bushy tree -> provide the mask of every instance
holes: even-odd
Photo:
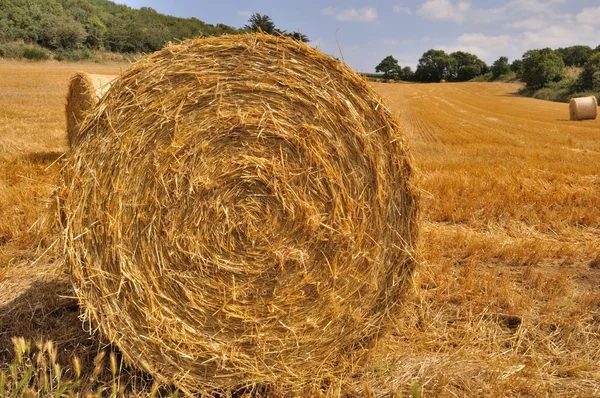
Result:
[[[536,88],[544,88],[548,83],[560,81],[564,76],[564,62],[561,56],[555,51],[549,48],[530,50],[523,54],[523,74],[522,79],[529,87]]]
[[[45,18],[41,25],[42,27],[41,36],[39,40],[41,45],[54,49],[72,49],[76,48],[83,43],[87,36],[87,33],[81,24],[73,19],[65,16],[61,17],[50,15]]]
[[[272,20],[268,15],[262,15],[258,13],[253,13],[250,17],[247,24],[243,28],[255,32],[261,31],[268,34],[272,34],[276,33],[275,24]]]
[[[402,79],[406,81],[412,81],[414,78],[414,72],[413,72],[411,67],[410,66],[406,66],[402,68]]]
[[[257,32],[261,31],[268,34],[286,36],[298,41],[306,42],[310,41],[307,36],[299,32],[289,32],[276,28],[275,24],[272,20],[267,14],[263,15],[256,13],[252,14],[244,28],[245,29],[253,32]]]
[[[375,71],[378,73],[383,73],[384,79],[388,80],[392,79],[396,80],[400,79],[402,73],[402,69],[397,60],[391,55],[386,57],[376,66]]]
[[[511,71],[513,71],[519,79],[522,78],[523,70],[523,61],[519,59],[517,59],[513,61],[510,67]]]
[[[451,69],[449,79],[453,81],[468,81],[484,73],[488,66],[474,54],[461,51],[457,51],[449,55],[449,65]]]
[[[430,49],[423,54],[419,61],[415,75],[415,80],[423,82],[437,82],[443,79],[447,79],[451,72],[451,63],[448,56],[445,51],[442,50]]]
[[[308,37],[305,35],[299,32],[293,32],[289,33],[286,31],[284,31],[282,32],[284,36],[289,37],[295,40],[303,42],[308,42],[310,41]]]
[[[510,65],[506,56],[501,56],[498,60],[494,61],[490,69],[492,73],[492,77],[493,79],[497,79],[501,76],[508,74],[511,70]]]
[[[587,89],[594,89],[594,78],[597,73],[600,73],[600,51],[592,55],[585,64],[582,72],[580,76],[581,85]]]
[[[107,27],[98,16],[92,16],[87,19],[84,26],[87,33],[86,44],[91,48],[98,48],[103,49],[106,35],[108,31]]]
[[[600,72],[596,72],[593,74],[592,81],[592,90],[600,92]]]
[[[560,48],[556,50],[561,56],[566,67],[567,66],[571,66],[582,67],[587,61],[593,52],[592,48],[590,46],[582,45],[576,45],[564,48]]]

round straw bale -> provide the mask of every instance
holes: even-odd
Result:
[[[570,120],[592,120],[596,119],[598,112],[598,105],[597,100],[595,96],[591,96],[587,97],[571,98],[569,108],[570,112]]]
[[[90,112],[100,99],[109,89],[112,81],[117,77],[113,75],[88,74],[84,72],[77,72],[70,80],[65,110],[67,123],[67,136],[68,142],[71,147],[77,143],[79,129],[86,115]]]
[[[335,59],[295,40],[259,34],[189,40],[166,48],[133,65],[113,85],[84,126],[80,143],[70,152],[62,173],[64,183],[60,196],[64,216],[66,257],[75,290],[89,320],[132,361],[150,372],[160,381],[174,384],[187,393],[206,393],[253,385],[277,385],[289,390],[342,380],[368,359],[368,352],[395,322],[404,292],[415,267],[413,249],[417,228],[417,201],[407,149],[396,120],[365,80]]]

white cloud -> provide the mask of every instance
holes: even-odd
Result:
[[[584,8],[576,17],[578,22],[584,24],[589,24],[591,25],[600,24],[600,7],[596,7],[594,8]]]
[[[237,12],[238,15],[243,17],[247,18],[251,17],[253,13],[251,11],[241,10]]]
[[[333,16],[339,21],[356,22],[372,22],[377,21],[377,10],[373,7],[364,7],[359,9],[353,8],[347,8],[342,11],[338,11],[338,9],[333,7],[322,8],[321,13],[322,15]]]
[[[412,13],[410,9],[411,8],[403,7],[400,5],[394,5],[393,7],[393,11],[396,13],[409,15],[413,14]]]
[[[448,52],[461,51],[472,53],[483,59],[490,60],[491,57],[497,57],[510,47],[514,40],[510,35],[489,36],[482,33],[473,33],[469,34],[464,34],[459,37],[454,44],[447,46],[440,46]]]
[[[458,23],[462,23],[466,17],[468,12],[471,7],[469,3],[463,0],[459,0],[455,3],[450,0],[427,0],[421,6],[416,13],[428,19],[439,20],[446,20]]]
[[[321,10],[321,12],[322,15],[332,16],[335,15],[336,11],[337,10],[333,7],[328,7]]]
[[[372,22],[376,21],[378,16],[377,11],[374,7],[364,7],[359,9],[353,8],[348,8],[343,10],[339,12],[336,8],[330,7],[321,10],[321,14],[328,16],[335,16],[336,20],[342,21],[359,22]]]
[[[507,7],[520,11],[524,11],[538,14],[550,12],[553,12],[553,6],[565,3],[567,0],[512,0],[507,3]]]
[[[523,44],[526,49],[531,49],[547,47],[555,48],[564,46],[568,46],[576,44],[585,44],[594,45],[599,34],[592,25],[569,24],[565,25],[553,25],[537,31],[527,31],[523,33],[524,37]]]
[[[472,8],[468,10],[467,16],[465,20],[470,23],[481,24],[489,24],[495,21],[502,20],[506,19],[506,10],[503,6],[499,8],[481,9],[474,9]]]
[[[504,26],[506,27],[519,30],[540,30],[548,25],[548,20],[537,17],[538,18],[530,18],[509,23]]]
[[[371,22],[377,20],[377,12],[375,8],[371,7],[366,7],[358,10],[354,8],[345,9],[342,13],[336,15],[336,19],[343,21],[364,21]]]

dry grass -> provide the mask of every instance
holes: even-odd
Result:
[[[67,124],[67,139],[70,147],[76,145],[80,137],[78,137],[79,129],[85,118],[97,104],[110,87],[111,83],[117,76],[109,75],[88,74],[84,72],[79,72],[71,77],[68,90],[65,109]]]
[[[367,374],[362,393],[399,392],[405,397],[422,388],[424,396],[598,396],[600,392],[600,297],[597,289],[600,284],[600,140],[600,121],[570,122],[567,105],[511,96],[513,85],[468,83],[445,85],[374,85],[400,114],[424,188],[428,191],[423,208],[424,222],[420,250],[423,264],[405,313],[397,319],[395,336],[382,347],[378,359]],[[59,64],[0,63],[0,190],[0,230],[5,237],[0,245],[0,326],[0,349],[5,354],[2,367],[8,368],[12,350],[11,336],[20,333],[34,341],[45,335],[55,340],[65,359],[61,363],[66,375],[72,375],[72,354],[88,359],[87,378],[93,371],[93,359],[103,345],[94,337],[90,340],[77,323],[73,302],[49,299],[53,289],[70,294],[62,276],[54,271],[60,260],[54,249],[31,266],[55,239],[29,228],[44,211],[44,200],[51,194],[58,170],[47,166],[66,148],[63,109],[68,80],[74,70]],[[75,69],[110,74],[119,70],[89,65]],[[125,394],[144,396],[141,376],[132,377],[140,382]],[[110,390],[112,384],[109,372],[102,385]],[[145,380],[147,392],[153,382]]]

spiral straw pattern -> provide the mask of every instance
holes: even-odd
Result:
[[[393,324],[414,267],[413,248],[417,230],[417,192],[412,186],[410,159],[396,120],[364,79],[333,58],[291,39],[258,34],[190,40],[168,47],[135,64],[116,81],[83,127],[82,139],[71,152],[62,173],[61,207],[65,220],[65,251],[75,290],[89,320],[134,363],[146,369],[162,382],[174,383],[187,393],[207,393],[257,385],[278,385],[288,392],[341,379],[360,369],[370,349]]]

